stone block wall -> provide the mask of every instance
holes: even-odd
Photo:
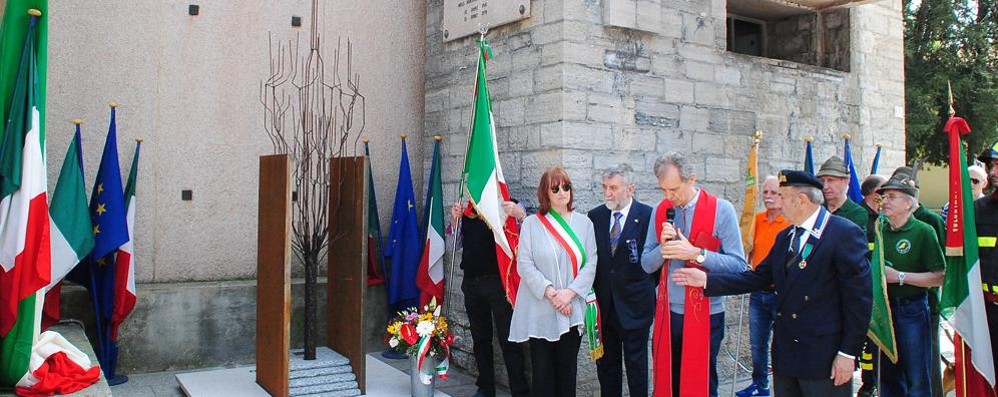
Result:
[[[584,212],[601,203],[600,174],[604,168],[626,161],[636,170],[637,199],[651,204],[662,198],[651,170],[656,158],[669,151],[683,152],[692,158],[699,185],[742,208],[744,189],[742,181],[748,149],[756,129],[764,133],[759,156],[760,174],[802,166],[805,137],[813,136],[816,162],[842,152],[842,134],[851,133],[853,154],[861,173],[868,169],[877,143],[884,143],[884,171],[904,162],[902,23],[900,1],[877,2],[835,12],[836,30],[850,39],[838,41],[847,53],[834,59],[838,65],[848,64],[847,72],[783,60],[741,55],[725,51],[725,0],[533,0],[529,19],[492,29],[486,36],[495,52],[488,71],[503,170],[512,193],[530,208],[536,206],[535,189],[543,169],[560,164],[573,176],[576,209]],[[443,134],[443,190],[456,199],[469,130],[477,48],[472,37],[443,44],[441,34],[442,0],[427,1],[427,42],[425,134]],[[455,364],[474,371],[470,339],[461,310],[455,310],[455,329],[462,338],[455,355]],[[582,346],[579,364],[580,396],[598,393],[594,366],[585,356]],[[658,24],[629,17],[630,7],[639,7]],[[729,337],[739,318],[729,305]],[[461,285],[459,273],[450,280],[453,289]],[[423,161],[428,168],[430,152],[426,150]],[[722,371],[730,371],[731,365],[720,365]],[[460,297],[453,302],[460,309]]]

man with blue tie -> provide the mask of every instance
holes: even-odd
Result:
[[[783,170],[780,175],[780,189],[784,217],[794,226],[778,234],[772,250],[754,271],[739,273],[704,272],[694,268],[673,270],[672,279],[677,285],[703,287],[706,296],[734,295],[764,289],[774,284],[777,296],[772,353],[774,374],[773,389],[775,395],[782,397],[807,396],[851,396],[853,370],[871,320],[872,300],[870,266],[867,256],[867,240],[863,230],[847,219],[833,215],[823,207],[822,182],[806,172]]]
[[[622,396],[623,362],[626,367],[629,393],[633,397],[648,396],[648,356],[647,351],[650,327],[654,317],[655,295],[655,280],[641,268],[640,260],[652,208],[633,199],[634,189],[631,166],[623,164],[606,170],[601,177],[605,205],[601,205],[588,212],[588,216],[594,224],[598,255],[597,272],[593,286],[600,307],[604,356],[596,362],[601,396]]]

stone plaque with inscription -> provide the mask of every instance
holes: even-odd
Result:
[[[530,17],[530,0],[444,0],[443,38],[445,42],[479,33],[480,28],[492,29],[505,24]]]

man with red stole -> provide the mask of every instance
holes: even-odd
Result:
[[[668,278],[673,270],[685,267],[693,267],[710,272],[724,272],[737,273],[748,269],[745,257],[736,213],[731,203],[707,192],[696,185],[696,176],[687,160],[679,153],[669,153],[656,161],[654,171],[664,197],[653,212],[641,260],[642,267],[649,275],[658,272],[658,289],[652,343],[654,396],[717,396],[717,379],[716,361],[724,332],[724,299],[704,297],[702,288],[687,288],[678,286]]]

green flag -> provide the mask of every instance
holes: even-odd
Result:
[[[0,109],[4,118],[0,121],[0,136],[2,136],[5,128],[5,123],[9,116],[11,100],[26,33],[28,29],[29,20],[27,13],[29,9],[36,9],[41,11],[43,16],[47,13],[48,0],[8,0],[4,11],[3,19],[0,23]],[[37,38],[35,43],[37,71],[39,78],[37,84],[38,106],[41,120],[45,120],[45,105],[46,87],[45,78],[47,70],[47,18],[42,17],[36,26]],[[41,133],[45,133],[43,124]]]
[[[873,301],[871,323],[868,332],[868,336],[893,363],[897,363],[897,348],[893,325],[892,315],[886,291],[885,264],[883,246],[883,228],[886,223],[885,215],[880,214],[875,223],[875,241],[871,261],[872,293]]]

